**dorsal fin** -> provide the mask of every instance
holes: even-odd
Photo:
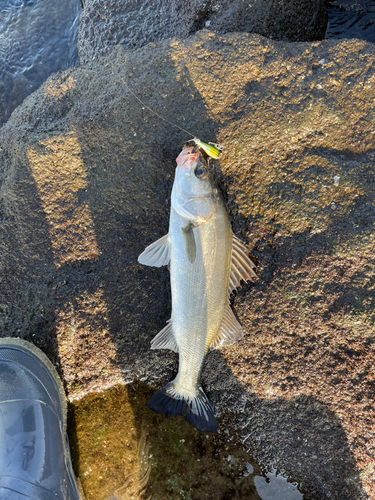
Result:
[[[216,334],[212,340],[210,345],[210,349],[215,349],[223,346],[227,346],[231,345],[235,343],[243,337],[244,333],[242,327],[238,322],[228,302],[227,307],[221,324]]]
[[[168,265],[170,261],[170,240],[169,233],[161,238],[154,242],[145,249],[138,258],[138,262],[145,265],[156,267],[160,267],[164,265]]]
[[[178,353],[178,347],[174,336],[172,320],[168,320],[167,325],[155,336],[151,342],[151,349],[169,349],[177,353]]]
[[[240,281],[242,280],[246,281],[251,280],[257,276],[253,270],[256,267],[247,254],[247,250],[243,243],[233,234],[232,257],[231,270],[230,274],[229,285],[229,293],[234,289],[240,286]]]

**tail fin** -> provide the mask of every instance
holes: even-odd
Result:
[[[194,399],[186,398],[178,393],[175,388],[173,382],[169,382],[152,396],[148,402],[148,408],[158,414],[169,416],[181,415],[185,417],[186,421],[190,424],[197,430],[201,432],[217,432],[217,422],[215,418],[213,408],[211,403],[208,399],[201,387],[199,387],[199,393]]]

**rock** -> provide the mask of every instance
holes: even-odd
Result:
[[[137,380],[159,386],[172,377],[177,362],[174,353],[149,350],[150,341],[170,316],[170,298],[168,269],[153,269],[138,265],[136,258],[147,245],[167,232],[170,194],[176,157],[189,135],[160,120],[131,95],[124,83],[151,108],[203,140],[225,145],[224,155],[211,167],[225,197],[235,234],[247,243],[258,266],[258,280],[241,288],[234,298],[234,309],[245,330],[245,338],[235,346],[209,353],[202,380],[220,418],[220,430],[236,426],[245,446],[264,467],[283,469],[309,499],[375,499],[374,380],[374,187],[374,145],[375,53],[373,44],[355,40],[284,44],[246,33],[221,36],[205,30],[184,41],[168,40],[130,52],[120,45],[105,57],[52,76],[15,111],[0,133],[0,177],[1,335],[20,336],[36,343],[58,364],[71,400],[95,390]]]
[[[87,62],[109,52],[115,45],[120,44],[130,49],[138,48],[150,43],[173,37],[184,39],[202,29],[207,28],[218,33],[225,33],[239,31],[251,32],[279,40],[302,41],[323,40],[328,21],[325,0],[281,0],[222,0],[216,1],[208,0],[178,1],[160,0],[156,3],[151,0],[142,1],[138,0],[125,1],[119,0],[87,0],[81,15],[78,39],[78,50],[81,63]]]

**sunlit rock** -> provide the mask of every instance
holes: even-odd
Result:
[[[205,29],[187,40],[167,40],[132,51],[119,47],[98,60],[53,76],[17,109],[0,134],[0,154],[0,326],[2,334],[27,338],[43,349],[60,368],[71,401],[95,390],[138,380],[159,386],[172,378],[175,368],[175,353],[150,351],[150,341],[170,317],[169,270],[144,268],[136,262],[143,248],[164,234],[168,228],[169,200],[176,157],[189,135],[162,121],[134,98],[127,86],[149,107],[203,140],[222,144],[225,148],[219,163],[212,162],[212,171],[224,195],[235,234],[246,242],[257,265],[258,280],[240,290],[234,300],[234,309],[245,330],[245,338],[236,345],[208,355],[203,380],[216,409],[221,431],[236,426],[244,445],[264,467],[284,470],[286,476],[299,483],[301,492],[314,498],[374,499],[374,293],[374,144],[375,52],[372,44],[357,40],[336,42],[283,43],[244,33],[221,36]]]

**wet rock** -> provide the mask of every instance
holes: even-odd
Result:
[[[162,0],[155,2],[151,0],[142,1],[138,0],[125,1],[119,0],[88,0],[81,15],[78,39],[78,50],[81,63],[86,62],[109,52],[118,43],[130,49],[139,48],[150,42],[154,42],[173,37],[184,39],[202,29],[207,28],[218,33],[225,33],[239,31],[255,33],[278,40],[301,41],[319,40],[324,38],[327,24],[326,0],[294,0],[290,1],[270,0],[221,0],[217,1],[209,0],[178,1]]]
[[[20,336],[36,343],[58,364],[71,400],[95,390],[137,380],[158,386],[171,379],[177,366],[175,353],[150,351],[150,341],[171,315],[168,269],[153,269],[138,265],[137,256],[147,245],[167,232],[170,194],[176,157],[188,135],[160,120],[130,94],[124,82],[151,108],[203,140],[221,143],[226,147],[220,162],[212,162],[213,173],[225,197],[235,234],[246,242],[258,267],[258,280],[236,292],[234,309],[245,329],[245,338],[235,346],[209,354],[202,380],[219,416],[221,431],[236,425],[245,446],[264,467],[281,469],[294,481],[298,481],[305,498],[351,500],[374,498],[375,440],[373,435],[375,382],[374,361],[374,188],[373,104],[375,97],[374,45],[356,40],[291,43],[274,42],[257,35],[233,34],[221,36],[205,30],[185,41],[168,40],[130,52],[120,46],[98,61],[54,75],[13,113],[0,135],[0,279],[1,335]]]

